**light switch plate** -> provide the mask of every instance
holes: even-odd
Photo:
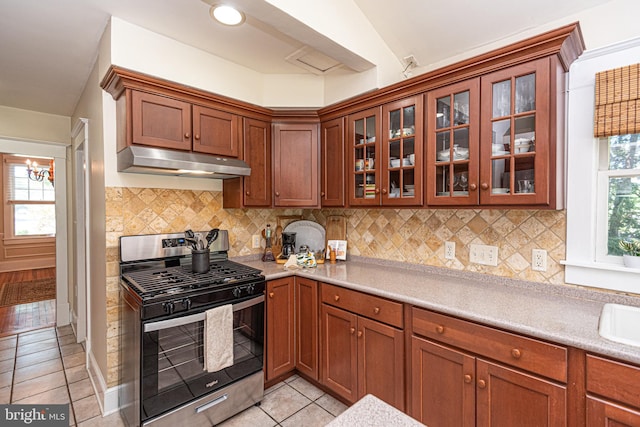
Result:
[[[470,262],[484,265],[497,266],[498,256],[498,250],[497,246],[484,245],[474,244],[470,244]]]

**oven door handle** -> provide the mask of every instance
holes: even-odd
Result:
[[[195,314],[161,321],[146,323],[144,326],[144,333],[175,327],[206,320],[206,311]],[[265,298],[263,294],[258,297],[235,304],[233,304],[233,312],[239,311],[264,302]]]

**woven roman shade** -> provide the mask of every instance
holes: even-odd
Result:
[[[594,136],[599,137],[640,133],[640,64],[636,64],[601,72],[596,74],[595,96],[596,100],[594,127]]]

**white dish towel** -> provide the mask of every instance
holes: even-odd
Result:
[[[204,369],[208,372],[215,372],[233,365],[233,316],[232,305],[230,304],[211,309],[206,312],[206,318],[204,324]]]

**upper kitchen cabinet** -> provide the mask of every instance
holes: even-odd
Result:
[[[320,207],[319,195],[320,191],[319,182],[319,160],[318,123],[274,123],[273,128],[273,206],[278,207]]]
[[[426,96],[427,112],[426,116],[427,128],[426,142],[427,182],[427,204],[446,206],[478,203],[478,172],[480,167],[479,134],[480,80],[476,78],[428,92]]]
[[[555,205],[550,188],[555,189],[556,169],[556,114],[563,112],[557,108],[557,97],[563,95],[556,93],[556,83],[551,78],[556,76],[557,63],[548,58],[538,60],[501,70],[482,77],[481,137],[480,201],[484,205]]]
[[[344,118],[342,117],[321,123],[321,205],[324,207],[345,207],[345,191],[346,187],[345,180],[345,133]]]
[[[271,110],[172,82],[118,67],[112,65],[100,85],[111,94],[116,101],[118,127],[117,138],[117,150],[120,151],[131,145],[140,145],[209,154],[232,158],[241,157],[242,121],[242,117],[270,121],[272,114]]]
[[[252,119],[243,118],[243,159],[251,168],[250,176],[223,180],[223,208],[256,207],[270,207],[272,203],[271,159],[271,126],[270,122]]]
[[[381,161],[379,142],[380,127],[381,123],[380,118],[381,110],[378,106],[364,111],[353,114],[348,116],[347,157],[348,191],[349,202],[350,206],[364,206],[371,205],[375,206],[380,204],[380,177],[381,164],[376,165],[376,161]]]
[[[230,113],[168,97],[140,91],[131,90],[131,143],[171,149],[192,151],[231,157],[238,157],[238,116]]]
[[[423,128],[422,124],[423,112],[423,96],[415,96],[384,105],[382,111],[383,118],[382,135],[382,155],[377,167],[382,171],[382,204],[390,206],[420,206],[423,202]]]

